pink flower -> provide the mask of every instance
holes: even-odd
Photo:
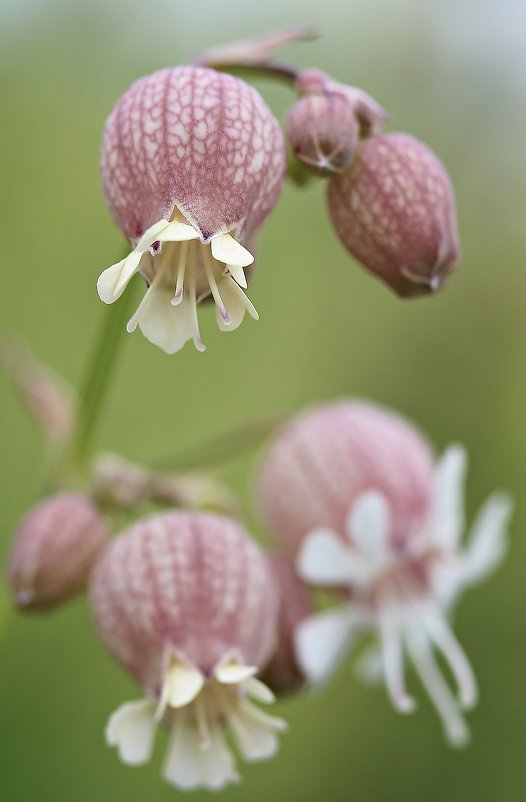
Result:
[[[434,153],[422,143],[407,134],[391,133],[372,137],[363,141],[349,170],[332,178],[328,186],[328,206],[330,218],[343,245],[363,266],[382,280],[401,297],[413,297],[438,290],[461,258],[457,228],[454,192],[445,169]]]
[[[452,445],[438,462],[434,461],[427,441],[409,423],[393,413],[366,403],[353,401],[329,405],[299,416],[277,439],[263,465],[259,497],[270,527],[287,548],[299,547],[296,563],[301,578],[316,585],[347,591],[348,602],[300,622],[296,632],[297,655],[301,667],[313,683],[326,680],[360,632],[371,632],[380,640],[361,663],[362,675],[384,679],[392,702],[400,712],[409,713],[417,706],[405,687],[404,662],[409,657],[440,716],[449,742],[459,746],[468,740],[468,730],[460,710],[472,708],[477,698],[476,682],[470,665],[448,622],[451,609],[463,590],[487,577],[501,561],[506,549],[506,526],[512,506],[505,494],[493,494],[483,507],[466,546],[460,542],[464,527],[462,492],[466,460],[462,447]],[[456,699],[442,676],[434,652],[440,651],[450,667],[458,688]]]
[[[129,670],[145,690],[146,699],[122,705],[110,719],[106,732],[107,743],[117,747],[124,763],[143,764],[151,755],[156,724],[162,721],[171,732],[171,741],[163,771],[165,780],[181,788],[205,787],[217,789],[238,779],[232,754],[225,741],[225,731],[230,729],[242,755],[248,760],[268,759],[277,749],[276,732],[285,728],[284,722],[261,712],[249,698],[266,703],[274,701],[272,692],[254,676],[273,654],[277,632],[277,601],[273,578],[263,554],[237,524],[227,518],[203,513],[170,512],[140,521],[114,541],[99,564],[92,580],[92,600],[96,625],[109,651]]]
[[[85,586],[90,572],[107,540],[107,529],[104,519],[89,498],[79,493],[61,493],[47,499],[36,507],[23,521],[16,534],[8,570],[8,578],[17,606],[31,610],[46,610],[59,604],[82,590]]]
[[[256,311],[243,291],[247,286],[245,270],[255,259],[246,248],[278,200],[285,173],[284,139],[276,120],[256,90],[237,78],[202,67],[184,66],[160,71],[135,82],[118,101],[107,122],[102,147],[102,183],[111,214],[134,248],[127,258],[104,271],[98,282],[99,296],[108,304],[120,297],[131,277],[139,270],[148,285],[147,293],[128,325],[129,332],[140,326],[145,336],[170,354],[178,350],[191,338],[199,350],[204,350],[197,321],[197,303],[211,295],[216,305],[219,329],[229,332],[241,324],[245,311],[257,318]]]

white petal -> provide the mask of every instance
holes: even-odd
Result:
[[[225,234],[212,238],[211,247],[212,255],[217,261],[222,262],[228,265],[236,265],[242,267],[246,267],[254,262],[254,258],[250,252],[239,243],[229,234]]]
[[[308,582],[323,585],[346,585],[363,582],[369,575],[368,569],[358,555],[353,555],[349,547],[331,530],[319,528],[313,531],[306,536],[301,545],[296,564],[297,571],[300,577]]]
[[[379,645],[375,644],[365,650],[360,656],[355,665],[355,674],[364,684],[373,685],[378,685],[385,681],[382,652]]]
[[[243,684],[249,696],[265,704],[272,704],[275,700],[275,695],[268,686],[255,677],[249,677]]]
[[[163,218],[155,223],[146,230],[141,237],[134,250],[142,253],[148,250],[156,241],[160,240],[160,234],[170,225],[168,220]]]
[[[188,790],[202,787],[214,790],[219,790],[229,783],[238,781],[233,758],[225,743],[222,732],[217,728],[212,732],[206,746],[202,745],[197,731],[190,721],[179,721],[176,725],[163,768],[163,776],[166,781],[175,786],[184,790]]]
[[[408,651],[425,688],[442,721],[446,738],[452,746],[459,747],[466,745],[469,740],[469,731],[456,702],[436,663],[426,635],[418,626],[416,627],[408,627],[404,633]]]
[[[359,496],[352,506],[347,523],[348,532],[353,542],[364,554],[375,557],[385,555],[388,551],[388,537],[390,521],[389,505],[384,495],[376,491],[369,491]]]
[[[199,235],[195,229],[190,225],[183,223],[174,221],[164,228],[163,229],[157,238],[160,242],[171,241],[176,241],[180,242],[189,240],[198,239]]]
[[[238,285],[247,290],[248,284],[244,270],[241,266],[230,264],[232,265],[227,265],[228,272],[229,272]]]
[[[484,504],[473,526],[471,536],[466,549],[461,557],[461,569],[459,577],[462,588],[480,582],[493,572],[505,555],[507,548],[507,528],[513,507],[512,499],[504,493],[495,493]]]
[[[194,331],[191,302],[186,298],[177,306],[173,306],[171,302],[173,293],[170,288],[161,286],[157,287],[149,287],[151,294],[147,305],[143,308],[139,322],[141,330],[148,340],[159,346],[167,353],[172,354],[180,350],[188,340],[193,339]]]
[[[117,747],[122,761],[127,764],[134,765],[144,764],[150,759],[152,751],[156,724],[154,714],[156,705],[153,701],[146,699],[125,703],[114,712],[108,722],[105,733],[106,740],[108,745]]]
[[[313,683],[320,683],[326,681],[339,665],[350,646],[361,622],[348,607],[320,613],[301,621],[296,629],[294,638],[296,655],[299,664],[309,681]]]
[[[276,732],[285,730],[287,726],[285,721],[277,717],[270,716],[254,707],[250,702],[240,702],[236,707],[232,709],[228,717],[229,723],[241,753],[246,760],[251,761],[265,760],[271,757],[276,753],[279,743]]]
[[[103,271],[97,282],[97,291],[101,300],[105,303],[110,304],[117,300],[122,294],[133,275],[137,272],[140,261],[143,254],[133,250],[126,258],[115,264]]]
[[[454,550],[458,544],[464,527],[464,483],[467,464],[466,452],[462,446],[454,444],[447,449],[438,464],[435,470],[430,516],[430,536],[437,545],[448,550]]]
[[[214,675],[218,682],[222,684],[237,684],[243,682],[257,673],[257,667],[253,666],[242,665],[233,661],[229,661],[218,665],[214,670]]]
[[[193,701],[201,691],[205,683],[205,678],[201,671],[194,666],[179,660],[174,660],[167,673],[165,682],[166,690],[166,700],[168,705],[173,708],[178,708],[183,707]],[[163,697],[165,692],[163,688]]]

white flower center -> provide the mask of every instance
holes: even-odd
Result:
[[[253,761],[267,759],[275,753],[278,745],[276,732],[286,729],[285,721],[262,712],[250,701],[249,696],[266,704],[275,700],[270,690],[253,676],[257,669],[229,660],[220,663],[208,679],[199,669],[172,653],[169,657],[159,702],[149,699],[124,704],[111,717],[106,730],[106,738],[109,745],[117,747],[121,758],[124,762],[137,765],[148,761],[152,753],[156,722],[162,721],[172,733],[170,744],[163,768],[163,775],[168,782],[182,789],[203,787],[217,790],[238,779],[233,755],[224,737],[227,730],[232,732],[240,752],[246,760]]]
[[[200,335],[197,312],[197,304],[211,295],[216,305],[218,327],[224,331],[234,330],[241,324],[246,310],[254,319],[258,319],[257,312],[243,290],[247,285],[244,269],[253,262],[253,256],[228,233],[215,236],[207,246],[200,241],[197,231],[185,221],[180,213],[176,212],[170,221],[163,219],[148,229],[128,256],[102,273],[97,284],[99,295],[105,303],[112,303],[119,298],[133,275],[139,270],[149,285],[145,295],[126,328],[131,332],[139,326],[146,337],[169,353],[175,353],[191,338],[199,351],[206,350]]]

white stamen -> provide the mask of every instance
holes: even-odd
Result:
[[[174,306],[179,305],[183,299],[184,295],[184,282],[186,267],[186,262],[189,245],[189,242],[183,241],[181,245],[177,270],[177,277],[174,297],[172,298],[171,303]]]
[[[446,736],[452,745],[458,747],[464,746],[469,741],[469,732],[466,724],[458,709],[456,702],[448,686],[444,680],[436,664],[427,638],[420,625],[405,628],[405,640],[408,651],[425,688],[443,723]]]
[[[210,264],[208,258],[208,254],[206,254],[204,260],[204,265],[206,274],[215,303],[223,320],[225,325],[230,325],[231,321],[217,286],[215,278],[213,274],[213,269]]]
[[[193,341],[195,346],[198,351],[203,352],[207,349],[202,341],[200,333],[197,312],[196,284],[195,265],[191,265],[189,273],[189,285],[191,310],[194,332]]]
[[[385,678],[389,695],[393,704],[397,710],[403,713],[412,713],[416,707],[416,702],[407,692],[405,687],[403,663],[403,646],[401,626],[394,613],[390,611],[389,602],[386,602],[379,616],[380,632],[382,644],[382,654]]]
[[[445,619],[437,607],[428,603],[427,605],[418,605],[424,623],[431,639],[440,650],[446,659],[458,684],[460,705],[464,708],[470,709],[477,703],[477,684],[472,668],[462,648]]]

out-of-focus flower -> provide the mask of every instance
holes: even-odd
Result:
[[[463,590],[487,577],[501,560],[506,548],[506,526],[511,508],[510,500],[502,494],[493,494],[483,507],[466,546],[460,542],[464,526],[462,495],[466,455],[461,447],[452,445],[430,471],[428,443],[405,421],[394,414],[362,403],[350,402],[321,408],[298,419],[277,441],[263,469],[262,496],[263,509],[278,535],[296,543],[301,531],[297,568],[302,579],[320,586],[348,591],[349,602],[302,621],[297,628],[296,644],[299,663],[312,682],[326,680],[360,632],[373,632],[381,644],[366,656],[361,672],[383,676],[393,705],[402,712],[411,712],[416,704],[405,688],[404,663],[407,656],[413,663],[441,719],[449,742],[461,746],[469,736],[461,711],[476,704],[477,691],[472,669],[448,622],[449,612]],[[449,664],[458,687],[458,699],[454,696],[442,676],[434,654],[437,649]],[[274,504],[271,498],[273,480],[275,492],[283,501]]]
[[[27,349],[18,341],[7,342],[0,353],[0,360],[8,371],[23,403],[30,415],[35,421],[42,433],[49,442],[56,445],[64,445],[72,439],[76,423],[77,413],[77,400],[73,389],[63,378],[35,359]]]
[[[163,771],[164,779],[180,788],[206,787],[216,790],[238,779],[234,760],[225,740],[225,731],[230,730],[242,755],[249,761],[271,758],[277,748],[277,732],[285,729],[284,721],[261,712],[250,699],[265,703],[273,702],[273,694],[255,675],[274,652],[277,630],[277,593],[267,559],[237,524],[226,518],[209,514],[168,512],[139,522],[110,545],[93,574],[92,601],[97,627],[107,648],[133,675],[145,690],[146,699],[124,704],[111,716],[106,732],[107,743],[118,748],[122,761],[137,765],[148,761],[151,755],[156,724],[162,722],[171,732],[171,740]]]
[[[78,493],[61,493],[46,500],[37,506],[25,519],[18,530],[14,542],[8,570],[8,580],[17,606],[24,609],[41,611],[56,606],[84,588],[94,564],[107,541],[107,529],[104,519],[90,498]]]
[[[300,622],[309,617],[313,612],[313,607],[310,596],[310,590],[297,575],[291,562],[276,554],[268,558],[279,590],[280,601],[278,623],[278,636],[277,647],[271,660],[267,665],[261,675],[262,680],[276,693],[280,695],[287,694],[297,691],[306,683],[306,677],[297,660],[295,648],[295,633]]]
[[[246,246],[272,210],[278,198],[285,174],[284,139],[279,125],[259,94],[249,85],[235,77],[206,68],[186,66],[159,71],[134,83],[117,103],[106,124],[102,148],[102,180],[110,212],[134,249],[128,257],[104,271],[98,281],[98,293],[105,303],[115,302],[137,270],[144,277],[149,288],[127,327],[130,332],[139,326],[146,337],[170,354],[178,350],[191,338],[198,350],[204,350],[197,319],[197,303],[211,295],[216,305],[218,326],[225,332],[239,327],[246,309],[256,319],[258,314],[244,292],[247,286],[245,270],[255,259]]]
[[[401,133],[391,133],[372,137],[363,141],[349,170],[332,178],[328,186],[328,206],[330,218],[343,245],[364,267],[381,279],[401,297],[413,297],[437,291],[460,260],[460,247],[457,229],[454,192],[445,168],[429,148],[411,136]]]

